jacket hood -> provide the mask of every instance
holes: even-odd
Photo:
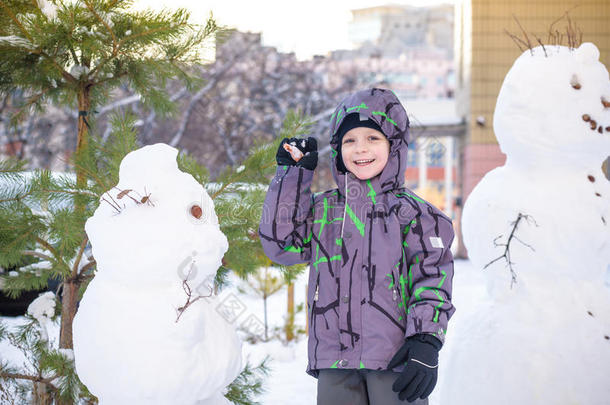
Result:
[[[407,165],[407,153],[409,137],[408,131],[409,123],[406,111],[394,93],[385,89],[373,88],[356,92],[342,100],[331,117],[330,143],[331,147],[331,171],[340,193],[343,193],[348,173],[341,173],[337,167],[337,158],[339,146],[338,130],[347,115],[353,113],[358,113],[366,116],[377,123],[390,143],[390,149],[387,164],[379,175],[374,178],[372,187],[378,192],[386,192],[390,190],[400,188],[404,182],[404,177]],[[352,181],[360,181],[351,174]]]

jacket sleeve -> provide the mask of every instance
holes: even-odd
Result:
[[[276,173],[270,184],[264,203],[259,228],[259,234],[264,252],[272,261],[283,265],[290,265],[308,262],[311,256],[311,243],[313,219],[313,198],[310,188],[313,177],[313,171],[302,167],[290,166],[278,166]]]
[[[440,211],[431,205],[426,205],[404,230],[403,237],[403,248],[405,252],[407,264],[407,275],[406,280],[408,285],[407,318],[406,337],[421,333],[431,334],[444,343],[448,321],[456,310],[451,301],[452,293],[452,283],[454,271],[454,261],[450,248],[454,238],[454,232],[451,220]]]

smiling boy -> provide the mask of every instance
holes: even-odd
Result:
[[[284,139],[276,155],[277,169],[266,196],[259,231],[265,254],[275,262],[286,265],[310,262],[307,301],[309,324],[307,373],[318,379],[317,405],[402,404],[406,401],[424,405],[436,384],[439,352],[444,341],[448,321],[455,311],[451,302],[453,259],[450,249],[454,236],[451,220],[439,210],[404,187],[408,141],[408,118],[405,110],[394,93],[388,90],[374,88],[356,92],[341,101],[331,118],[331,170],[338,187],[313,195],[310,188],[317,161],[317,143],[316,139]],[[292,147],[298,148],[300,152],[291,155]]]

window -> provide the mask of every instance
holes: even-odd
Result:
[[[427,165],[430,167],[443,167],[443,161],[445,150],[445,148],[443,144],[437,141],[428,144],[426,149]]]

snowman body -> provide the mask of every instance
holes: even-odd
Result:
[[[610,365],[610,292],[604,283],[610,264],[610,182],[601,169],[610,152],[610,109],[603,103],[610,100],[610,83],[607,70],[599,61],[599,52],[593,44],[586,43],[575,49],[554,46],[538,47],[521,55],[508,73],[501,89],[494,114],[494,127],[501,149],[507,156],[506,164],[490,172],[477,184],[465,204],[462,222],[464,241],[471,261],[484,272],[488,296],[473,313],[460,314],[459,307],[448,334],[443,384],[440,391],[441,403],[548,404],[604,404],[610,394],[607,378]],[[501,257],[509,248],[509,256]]]
[[[225,405],[229,403],[223,395],[223,389],[237,377],[241,369],[241,344],[233,326],[224,319],[218,309],[219,304],[213,294],[212,280],[228,247],[226,238],[219,228],[212,201],[203,188],[193,177],[178,170],[176,160],[177,150],[162,143],[142,148],[127,155],[121,164],[119,185],[103,195],[106,200],[117,202],[121,212],[104,200],[85,225],[97,264],[97,272],[84,294],[74,321],[74,345],[76,369],[81,380],[103,404],[146,404],[153,405],[176,404]],[[118,197],[125,190],[138,201],[148,195],[146,203],[137,203],[125,195]]]

